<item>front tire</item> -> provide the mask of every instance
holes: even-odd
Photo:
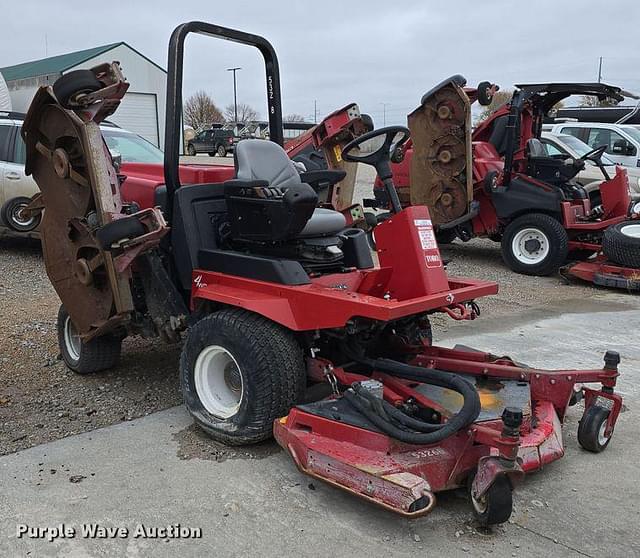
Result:
[[[290,331],[260,316],[241,309],[225,309],[203,318],[191,328],[181,354],[180,365],[181,385],[186,407],[198,425],[214,439],[230,445],[239,445],[256,443],[271,437],[273,421],[287,414],[291,407],[302,399],[306,385],[306,374],[302,350]]]
[[[82,341],[79,334],[65,308],[61,305],[58,314],[57,324],[58,342],[62,357],[68,368],[81,375],[88,374],[112,368],[118,362],[121,352],[121,338],[110,334],[103,335],[95,338],[88,342]]]
[[[189,156],[194,156],[196,155],[196,151],[195,147],[191,144],[190,143],[187,147],[187,152]]]
[[[568,235],[561,223],[549,215],[537,213],[532,213],[516,218],[506,227],[501,242],[502,255],[505,262],[513,271],[526,275],[545,276],[556,273],[566,260],[568,252]]]

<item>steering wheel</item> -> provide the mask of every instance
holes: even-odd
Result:
[[[610,180],[610,176],[603,164],[601,159],[606,150],[608,146],[607,145],[603,145],[586,153],[577,160],[582,161],[590,160],[597,166],[604,176],[606,180]]]
[[[342,160],[367,164],[374,166],[379,177],[382,181],[389,198],[394,213],[399,213],[402,209],[395,186],[392,180],[392,174],[390,162],[392,154],[402,146],[410,138],[410,132],[406,127],[398,126],[390,126],[371,131],[356,138],[342,148]],[[356,154],[355,149],[368,141],[380,137],[384,137],[384,141],[376,150],[370,153],[360,153]],[[400,138],[394,141],[399,134]]]
[[[406,127],[398,126],[391,126],[368,132],[356,138],[343,147],[342,152],[342,157],[345,161],[358,162],[374,166],[378,171],[378,165],[385,162],[389,163],[392,154],[408,140],[410,136],[410,132]],[[371,153],[364,153],[358,154],[352,152],[359,147],[364,143],[380,136],[384,136],[384,140],[378,149]],[[401,138],[394,142],[394,140],[399,133]],[[389,168],[388,178],[392,175]],[[381,179],[386,178],[381,175]]]
[[[607,145],[603,145],[592,150],[581,156],[579,160],[590,160],[597,164],[601,164],[601,157],[605,152],[608,146]]]

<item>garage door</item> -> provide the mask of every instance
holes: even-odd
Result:
[[[155,94],[139,93],[126,93],[122,101],[115,114],[108,119],[121,127],[138,134],[159,147],[157,107]]]

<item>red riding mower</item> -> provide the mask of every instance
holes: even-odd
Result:
[[[490,98],[495,86],[477,90],[466,88],[463,76],[452,76],[424,95],[420,106],[407,117],[413,140],[395,155],[394,175],[402,205],[428,205],[440,242],[450,242],[457,237],[465,241],[477,236],[484,236],[501,243],[503,259],[513,271],[531,275],[547,275],[555,273],[568,262],[580,261],[564,268],[563,272],[603,285],[640,290],[640,222],[635,222],[640,211],[640,204],[632,205],[626,171],[619,166],[611,177],[600,160],[606,146],[595,149],[577,160],[562,156],[549,156],[540,140],[543,119],[555,104],[572,95],[593,95],[599,98],[623,99],[620,89],[609,85],[581,83],[518,85],[510,102],[497,110],[471,133],[471,104],[482,90],[482,97]],[[586,159],[592,161],[603,172],[604,180],[600,187],[601,201],[595,205],[574,178],[584,167]],[[390,207],[382,182],[376,183],[376,200],[369,200],[368,205]]]
[[[389,156],[409,138],[407,128],[391,127],[369,132],[348,143],[341,152],[342,160],[374,165],[392,204],[392,215],[377,227],[379,267],[374,265],[363,231],[346,227],[344,215],[327,207],[318,208],[314,174],[300,173],[282,149],[281,104],[278,63],[273,47],[261,37],[200,22],[180,25],[170,37],[165,165],[166,197],[163,207],[140,210],[121,203],[118,178],[97,124],[116,109],[127,87],[116,63],[64,76],[52,87],[39,89],[22,129],[28,148],[27,168],[42,189],[44,258],[49,276],[63,303],[58,324],[61,353],[69,368],[83,374],[114,366],[126,335],[159,335],[171,341],[187,332],[179,365],[185,405],[197,423],[214,438],[230,444],[254,443],[274,435],[302,471],[406,516],[424,515],[435,506],[435,492],[467,485],[478,519],[485,524],[505,522],[512,512],[512,487],[521,476],[563,456],[561,425],[578,383],[600,384],[600,389],[581,388],[586,405],[577,436],[582,447],[598,453],[611,439],[622,402],[615,390],[619,355],[608,351],[603,369],[538,371],[509,359],[463,347],[449,349],[432,346],[429,314],[443,312],[455,319],[473,319],[479,311],[473,299],[498,292],[495,283],[446,276],[426,206],[401,207],[392,181]],[[235,149],[236,178],[222,182],[182,186],[178,173],[184,40],[194,32],[256,46],[265,58],[271,140],[241,140]],[[323,172],[322,180],[339,181],[344,171]],[[377,148],[362,153],[358,148],[370,140],[378,140]]]

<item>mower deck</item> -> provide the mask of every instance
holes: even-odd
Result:
[[[629,291],[640,291],[640,269],[629,268],[618,265],[609,261],[604,256],[600,256],[595,259],[576,263],[569,266],[563,270],[563,273],[604,287],[623,289]]]
[[[274,434],[280,445],[288,451],[301,471],[407,517],[425,515],[435,506],[435,493],[469,484],[479,499],[500,476],[507,476],[512,484],[526,473],[537,470],[565,455],[561,426],[576,384],[584,382],[600,382],[604,388],[600,391],[582,388],[585,398],[585,416],[592,404],[602,400],[609,411],[605,434],[611,433],[621,407],[621,397],[612,391],[618,374],[616,359],[609,353],[605,358],[605,368],[597,370],[539,370],[515,363],[510,359],[459,347],[453,349],[427,347],[412,364],[460,374],[478,387],[482,410],[477,420],[468,428],[436,444],[416,445],[400,442],[383,433],[339,396],[315,403],[299,406],[274,424]],[[462,397],[449,390],[430,385],[402,380],[374,371],[370,378],[382,381],[385,401],[406,401],[408,396],[445,418],[459,410]],[[506,409],[521,408],[523,419],[516,435],[507,431],[501,418]],[[330,371],[338,382],[347,385],[367,378],[337,368]]]

